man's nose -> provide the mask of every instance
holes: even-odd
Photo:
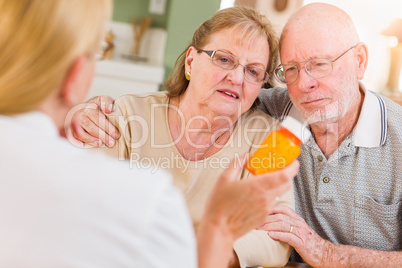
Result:
[[[300,68],[299,74],[297,79],[295,83],[297,84],[299,89],[306,92],[314,90],[318,85],[318,83],[317,79],[313,77],[309,74],[305,68]]]

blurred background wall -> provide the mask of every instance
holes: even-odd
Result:
[[[335,5],[345,10],[353,19],[360,35],[361,40],[369,46],[369,65],[363,82],[372,90],[379,91],[383,90],[387,81],[390,67],[390,47],[399,42],[381,34],[394,18],[402,18],[402,0],[324,0],[318,1],[312,0],[201,0],[114,0],[115,6],[112,20],[130,23],[133,17],[140,18],[144,16],[150,16],[153,22],[151,27],[159,27],[167,30],[167,40],[163,64],[165,69],[165,78],[169,75],[177,57],[188,44],[195,29],[216,11],[222,8],[238,4],[252,6],[269,16],[279,33],[289,17],[295,10],[303,5],[313,2],[323,2]],[[165,1],[165,10],[163,14],[153,14],[149,12],[150,1]]]

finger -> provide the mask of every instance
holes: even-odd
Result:
[[[282,183],[277,186],[273,187],[269,190],[268,191],[268,195],[271,197],[273,206],[274,205],[278,204],[277,203],[276,197],[284,194],[292,188],[292,183],[291,181],[287,181],[287,182]]]
[[[268,234],[272,239],[287,243],[291,246],[298,252],[302,245],[302,241],[295,233],[295,232],[290,233],[288,232],[278,232],[270,231],[272,232],[268,232]]]
[[[99,147],[102,145],[102,141],[98,138],[91,135],[86,132],[79,123],[75,122],[72,122],[71,126],[72,132],[72,136],[76,139],[84,143],[91,145],[95,147]]]
[[[66,134],[65,132],[67,140],[73,145],[80,148],[83,148],[85,144],[79,140],[75,138],[73,133],[72,131],[72,127],[68,127],[70,128],[66,128]]]
[[[284,170],[284,171],[287,175],[288,176],[292,178],[296,177],[297,174],[299,170],[299,167],[300,165],[298,160],[294,160],[292,163],[282,170]]]
[[[88,118],[98,127],[109,135],[111,137],[105,136],[107,138],[98,137],[108,146],[108,141],[106,138],[118,139],[120,136],[118,129],[110,122],[103,112],[105,108],[105,103],[101,98],[110,98],[109,102],[114,100],[106,95],[101,97],[97,97],[91,100],[91,102],[84,111]],[[92,133],[92,131],[96,131],[96,129],[86,129],[88,133]],[[109,113],[112,111],[110,109]],[[100,106],[104,106],[103,108]]]
[[[264,223],[257,227],[257,229],[265,230],[268,231],[269,225],[273,223],[280,222],[281,220],[281,218],[276,214],[272,215],[265,215],[264,219]]]
[[[267,231],[284,232],[290,232],[292,225],[292,231],[297,227],[291,223],[290,223],[287,221],[279,220],[281,221],[276,221],[267,223],[267,222],[261,226],[260,226],[256,229],[261,230]]]
[[[248,159],[249,155],[248,153],[245,154],[239,157],[235,157],[230,163],[228,168],[224,170],[218,182],[223,181],[221,182],[232,181],[237,181],[243,169],[244,164],[245,164]]]
[[[267,215],[269,215],[272,213],[273,209],[276,205],[276,203],[275,196],[280,195],[285,192],[290,190],[291,188],[291,183],[289,182],[284,184],[283,184],[267,192],[263,191],[258,192],[254,191],[256,195],[260,194],[262,195],[262,199],[256,199],[256,203],[254,204],[249,205],[249,209],[253,207],[259,208],[262,213],[262,217],[263,217],[259,225],[258,226],[262,225],[267,217]],[[278,222],[282,221],[280,215],[275,215],[275,216],[273,220],[279,221]]]
[[[101,110],[102,111],[106,113],[111,113],[113,110],[114,99],[109,96],[98,96],[89,100],[88,102],[92,102],[96,104]]]
[[[290,181],[297,175],[299,165],[297,160],[293,162],[287,167],[283,169],[273,172],[263,174],[256,176],[255,175],[255,179],[259,180],[261,184],[261,187],[263,187],[268,190]]]
[[[94,137],[99,139],[109,147],[113,147],[115,143],[114,137],[118,136],[117,133],[117,129],[111,124],[103,113],[98,109],[94,110],[92,107],[84,110],[84,114],[79,119],[79,123],[84,130],[90,135]]]
[[[288,206],[284,205],[278,205],[276,206],[275,206],[272,213],[277,214],[287,215],[288,217],[295,218],[300,218],[295,211]]]

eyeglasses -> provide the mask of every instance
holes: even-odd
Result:
[[[333,70],[333,63],[336,61],[357,45],[354,45],[348,49],[339,56],[333,60],[326,58],[318,58],[309,60],[304,63],[304,68],[309,75],[315,78],[322,78],[327,76],[331,74]],[[301,66],[299,65],[304,62],[301,62],[297,64],[286,64],[282,65],[282,64],[275,68],[274,73],[275,78],[281,83],[288,84],[294,83],[298,78]]]
[[[211,57],[213,63],[220,68],[228,70],[232,70],[238,67],[239,65],[244,67],[243,69],[245,78],[250,82],[256,84],[261,85],[267,82],[269,78],[269,74],[263,69],[259,67],[252,65],[247,65],[245,66],[239,63],[239,60],[234,56],[226,52],[217,50],[218,51],[199,50],[199,52],[204,52]]]

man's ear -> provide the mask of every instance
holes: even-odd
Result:
[[[75,60],[70,68],[67,73],[61,88],[61,98],[65,101],[67,105],[72,106],[77,104],[83,101],[89,89],[89,83],[86,81],[93,78],[88,76],[88,70],[85,69],[88,68],[89,59],[86,55],[82,55]]]
[[[359,42],[356,46],[356,53],[355,53],[357,61],[357,72],[358,80],[362,80],[364,78],[364,74],[367,67],[368,61],[368,50],[367,46],[363,42]]]

